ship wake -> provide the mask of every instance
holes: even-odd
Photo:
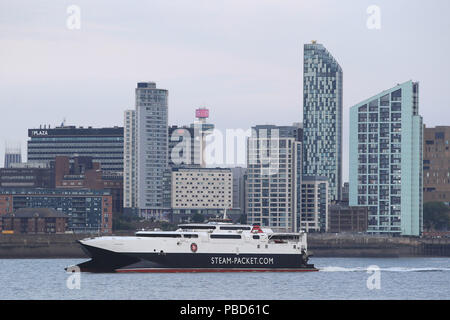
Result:
[[[399,267],[381,267],[377,270],[384,272],[449,272],[450,268],[439,268],[425,267],[421,268]],[[373,266],[369,267],[349,267],[329,266],[324,267],[318,267],[319,271],[324,272],[366,272],[374,270]]]

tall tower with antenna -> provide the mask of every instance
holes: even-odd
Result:
[[[194,127],[196,135],[198,135],[195,139],[200,139],[201,153],[201,167],[206,167],[205,154],[205,150],[206,144],[205,140],[206,136],[212,134],[214,128],[214,124],[208,123],[209,113],[209,109],[203,107],[196,109],[195,114],[196,119],[190,127]]]

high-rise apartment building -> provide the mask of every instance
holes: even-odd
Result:
[[[187,166],[200,166],[202,161],[201,158],[202,152],[201,147],[201,143],[199,134],[195,128],[185,126],[181,127],[174,125],[168,128],[169,141],[168,148],[168,163],[170,167]]]
[[[422,231],[422,184],[422,157],[423,135],[422,117],[418,114],[419,102],[419,83],[408,81],[372,97],[350,108],[350,139],[349,202],[350,206],[368,206],[368,233],[397,234],[419,236]]]
[[[137,171],[136,165],[137,161],[136,156],[136,110],[126,110],[124,114],[124,157],[123,161],[124,165],[124,171],[123,175],[124,183],[124,197],[123,201],[124,205],[124,208],[137,208]]]
[[[342,189],[342,202],[348,203],[349,199],[349,184],[348,182],[344,182]]]
[[[164,89],[157,89],[155,82],[139,82],[135,91],[136,98],[135,121],[135,145],[136,189],[136,205],[139,209],[141,215],[146,217],[159,216],[164,212],[163,189],[163,179],[165,170],[168,168],[168,91]]]
[[[247,151],[247,183],[248,187],[247,202],[247,222],[259,224],[277,231],[291,231],[296,232],[298,228],[298,221],[301,181],[301,143],[298,139],[300,127],[296,126],[259,125],[252,128],[251,136],[248,140]]]
[[[423,165],[423,191],[424,202],[450,202],[450,147],[449,143],[450,139],[450,126],[437,126],[433,128],[428,128],[424,125]]]
[[[343,73],[339,64],[323,45],[314,42],[304,45],[303,99],[303,174],[307,176],[327,176],[329,183],[330,200],[341,200],[342,175],[342,124],[343,102]]]
[[[245,214],[246,206],[246,196],[247,174],[247,168],[239,167],[231,168],[232,172],[233,180],[233,202],[232,209],[240,209],[242,214]]]
[[[328,180],[326,177],[314,176],[302,176],[301,195],[300,227],[300,229],[306,232],[327,232],[329,228],[328,225],[328,193],[329,195],[328,186]]]

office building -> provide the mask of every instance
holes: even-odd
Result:
[[[21,150],[19,146],[17,147],[6,146],[5,150],[4,167],[5,168],[10,168],[14,164],[20,164],[22,161],[21,154]]]
[[[183,221],[195,214],[202,214],[205,218],[209,217],[222,216],[225,210],[227,210],[227,215],[232,214],[233,198],[233,177],[231,169],[227,168],[175,167],[166,171],[167,175],[166,181],[167,185],[165,186],[167,198],[169,202],[172,216],[169,220],[178,222]]]
[[[301,201],[300,224],[300,230],[307,232],[327,232],[329,228],[328,225],[328,210],[329,198],[328,200],[329,193],[328,186],[329,186],[327,177],[313,176],[303,176],[301,183]]]
[[[423,132],[422,118],[419,114],[419,85],[415,82],[410,81],[397,85],[357,104],[350,109],[350,133],[349,206],[368,206],[368,232],[380,234],[397,234],[415,236],[419,236],[423,230],[422,219],[423,206],[422,199],[422,170],[423,164],[422,160]]]
[[[18,168],[6,168],[0,169],[0,188],[55,188],[54,175],[54,171],[50,167],[38,168],[30,168],[26,167]]]
[[[195,127],[189,127],[185,126],[181,127],[173,125],[168,128],[169,143],[168,141],[168,163],[170,167],[190,167],[201,166],[202,160],[202,154],[200,136]]]
[[[450,152],[449,148],[450,134],[450,126],[438,126],[430,128],[424,127],[423,163],[423,198],[424,202],[450,202]]]
[[[82,156],[88,156],[99,162],[104,173],[123,173],[123,127],[102,128],[63,126],[52,128],[45,126],[38,129],[29,129],[28,132],[29,139],[27,157],[28,162],[50,162],[57,156],[65,156],[69,157]]]
[[[342,174],[342,124],[343,102],[343,73],[339,64],[323,45],[314,42],[304,45],[303,101],[303,176],[327,176],[329,183],[330,201],[341,200]]]
[[[248,140],[247,151],[247,210],[247,223],[254,223],[271,228],[276,231],[296,232],[298,228],[299,216],[299,197],[301,185],[301,143],[298,139],[300,127],[296,126],[259,125],[252,128],[251,136]]]
[[[233,195],[232,190],[233,184],[232,173],[230,169],[226,168],[173,168],[171,186],[172,193],[171,206],[174,209],[199,209],[206,208],[231,209],[233,204],[232,197]]]

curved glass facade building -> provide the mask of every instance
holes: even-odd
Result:
[[[423,230],[422,223],[422,200],[423,170],[422,165],[423,133],[422,118],[418,113],[419,84],[415,82],[408,81],[372,97],[350,108],[350,137],[349,200],[350,206],[368,206],[368,233],[395,234],[419,236]]]
[[[328,178],[329,184],[329,200],[340,200],[342,183],[342,132],[343,88],[343,73],[341,67],[324,46],[313,41],[312,43],[304,45],[303,101],[303,174],[307,176],[324,176]]]

